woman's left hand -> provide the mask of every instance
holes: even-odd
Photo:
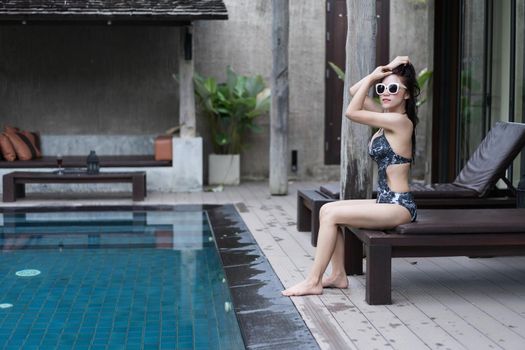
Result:
[[[401,65],[405,65],[409,63],[410,63],[409,57],[407,56],[396,56],[386,67],[390,70],[392,70]]]
[[[371,77],[372,82],[380,80],[393,73],[392,72],[387,66],[378,66],[373,72],[369,74],[370,79]]]

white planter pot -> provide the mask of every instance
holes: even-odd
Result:
[[[240,154],[230,155],[225,155],[209,154],[208,175],[208,181],[210,185],[222,184],[225,185],[240,185]]]

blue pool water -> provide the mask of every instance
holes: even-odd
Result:
[[[221,262],[205,211],[156,211],[62,212],[0,214],[0,349],[38,348],[147,349],[240,349],[244,347]],[[18,276],[17,272],[28,269],[38,270],[40,274],[33,276]]]

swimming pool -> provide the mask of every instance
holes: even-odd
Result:
[[[56,348],[145,348],[238,349],[244,347],[225,276],[206,213],[202,210],[180,211],[161,211],[45,212],[3,214],[1,223],[0,254],[0,347],[15,348],[29,347]]]
[[[120,207],[0,208],[0,348],[20,348],[165,349],[223,349],[264,348],[317,349],[317,344],[290,300],[279,294],[283,287],[233,205],[188,205],[184,206]]]

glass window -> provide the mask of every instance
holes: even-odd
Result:
[[[462,168],[483,137],[485,127],[484,112],[485,106],[484,100],[485,92],[485,88],[484,84],[485,80],[485,43],[486,11],[485,0],[465,0],[463,4],[464,6],[464,14],[462,30],[463,34],[461,52],[460,100],[459,119],[458,126],[459,130],[458,137],[459,152],[458,159],[458,169]]]
[[[523,39],[525,36],[525,0],[516,0],[515,21],[515,69],[514,74],[515,78],[514,85],[514,121],[524,123],[525,119],[525,61],[524,57],[525,53],[525,47]],[[521,176],[525,176],[525,152],[521,152],[521,154],[515,161],[513,167],[513,183],[517,186]]]
[[[525,94],[524,89],[525,71],[523,38],[525,34],[524,24],[525,14],[525,0],[498,1],[486,0],[463,0],[463,12],[461,58],[461,82],[458,127],[458,169],[462,168],[488,131],[497,121],[525,122]],[[516,186],[521,175],[525,173],[525,156],[521,155],[515,162],[507,175]]]
[[[508,20],[511,18],[511,1],[492,1],[493,5],[492,9],[493,13],[492,17],[493,25],[492,37],[491,68],[491,96],[490,115],[489,126],[493,125],[496,121],[509,121],[510,95],[510,82],[511,44],[511,21]]]

